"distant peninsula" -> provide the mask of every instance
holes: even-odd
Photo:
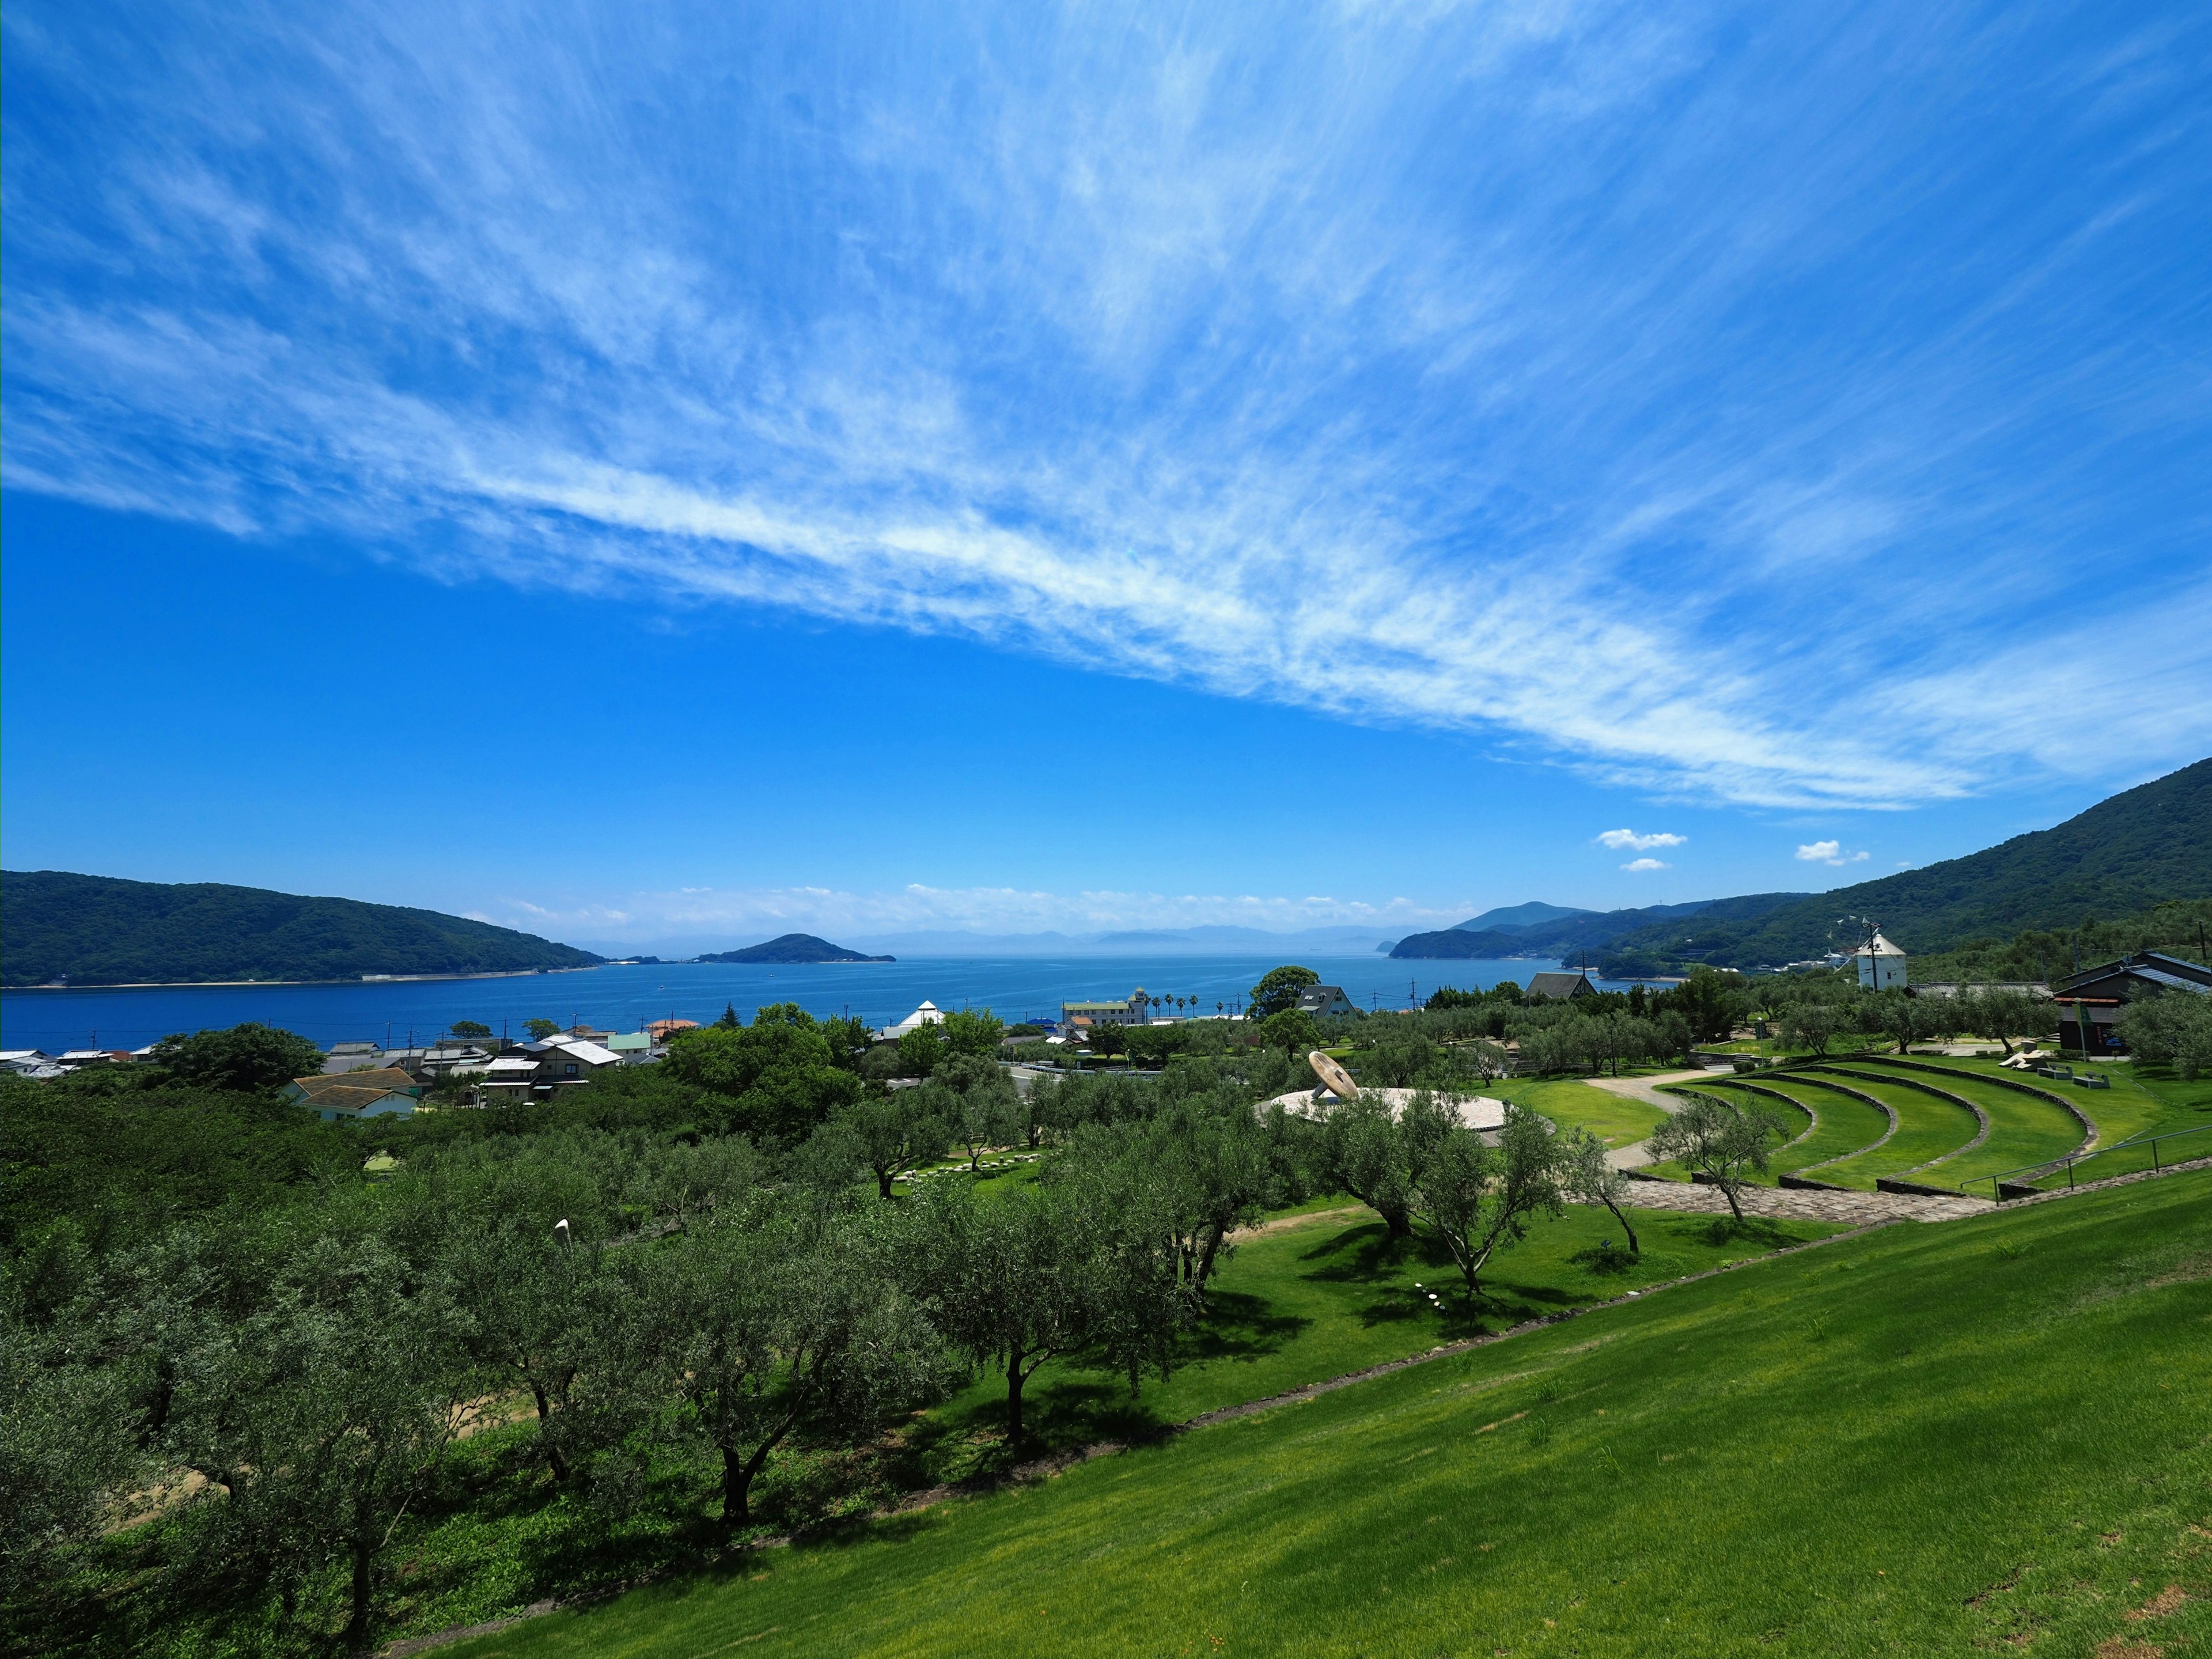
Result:
[[[600,956],[493,924],[427,910],[213,884],[166,884],[53,871],[0,872],[0,978],[9,988],[334,981],[375,976],[460,975],[574,969],[600,965]]]
[[[830,963],[890,963],[896,960],[893,956],[867,956],[810,934],[793,933],[744,949],[702,956],[696,959],[702,963],[793,964]]]

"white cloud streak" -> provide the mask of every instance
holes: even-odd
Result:
[[[327,9],[206,27],[166,12],[106,32],[33,3],[9,10],[5,482],[255,536],[333,530],[447,575],[646,596],[665,606],[757,606],[937,634],[1344,716],[1480,732],[1502,748],[1669,795],[1790,805],[1911,804],[2085,763],[2069,732],[2118,720],[2139,758],[2193,757],[2212,735],[2204,698],[2149,699],[2081,665],[2136,592],[2162,586],[2154,672],[2180,690],[2212,678],[2212,590],[2165,579],[2171,513],[2140,546],[2115,546],[2112,526],[2166,499],[2147,459],[2203,427],[2203,399],[2130,234],[2156,238],[2167,199],[2154,167],[2080,213],[2066,192],[2010,231],[2008,282],[1946,277],[1940,314],[1872,350],[1820,299],[1799,313],[1766,297],[1862,262],[1850,227],[1944,200],[1868,201],[1869,179],[1911,195],[1929,88],[1958,80],[1939,37],[1903,61],[1873,23],[1841,32],[1812,82],[1771,85],[1790,24],[1721,59],[1722,10],[1649,15],[1592,1],[1463,11],[1372,8],[1301,27],[988,15],[884,46],[868,29],[585,13],[568,34],[446,9]],[[2130,270],[2138,337],[2065,288],[2084,266]],[[2009,610],[2057,601],[2057,622],[2011,645]],[[2126,410],[2092,440],[2053,411]],[[1940,645],[1884,619],[1943,613]],[[2100,580],[2085,595],[2068,556],[2090,547]],[[1607,847],[1680,845],[1616,830]]]
[[[481,908],[480,918],[550,936],[636,941],[689,935],[767,936],[794,930],[864,937],[943,930],[991,933],[1071,933],[1230,925],[1283,933],[1331,926],[1368,927],[1393,933],[1451,927],[1474,907],[1467,901],[1440,909],[1398,896],[1381,904],[1328,896],[1085,890],[1069,892],[1009,888],[944,888],[915,884],[895,890],[860,891],[826,887],[751,889],[694,888],[635,893],[612,903],[512,896]]]
[[[1824,840],[1798,846],[1794,855],[1796,860],[1821,863],[1832,867],[1868,860],[1871,855],[1865,849],[1845,854],[1838,840]]]
[[[1687,836],[1671,833],[1639,834],[1628,828],[1603,832],[1595,839],[1599,844],[1613,850],[1646,851],[1654,848],[1679,847],[1686,843]]]
[[[1670,868],[1670,865],[1664,861],[1649,857],[1642,857],[1624,864],[1620,866],[1623,870],[1632,872],[1644,872]]]

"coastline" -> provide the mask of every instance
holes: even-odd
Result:
[[[464,973],[374,975],[334,979],[273,979],[236,981],[137,981],[67,984],[46,983],[0,988],[10,995],[41,991],[64,993],[117,990],[179,990],[200,988],[248,989],[283,987],[382,985],[541,977],[554,975],[595,971],[601,968],[631,964],[605,963],[568,967]]]

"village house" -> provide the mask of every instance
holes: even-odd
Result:
[[[1584,969],[1573,972],[1556,971],[1538,972],[1533,975],[1527,988],[1526,995],[1564,1000],[1578,999],[1597,994],[1596,989],[1589,978]]]
[[[1359,1012],[1340,986],[1316,984],[1301,991],[1297,1006],[1299,1011],[1316,1018],[1324,1018],[1355,1014]]]
[[[352,1072],[337,1076],[324,1073],[294,1079],[279,1091],[281,1097],[307,1106],[325,1121],[351,1121],[385,1115],[411,1115],[419,1103],[422,1086],[408,1072],[394,1067]]]
[[[908,1033],[925,1025],[942,1023],[945,1014],[932,1002],[925,1000],[912,1013],[896,1024],[880,1029],[875,1035],[878,1041],[896,1042]]]
[[[2143,951],[2081,971],[2052,984],[2051,994],[2060,1007],[2060,1047],[2087,1054],[2118,1054],[2124,1048],[2116,1030],[2121,1009],[2129,1002],[2148,994],[2181,993],[2212,995],[2212,969],[2155,951]]]

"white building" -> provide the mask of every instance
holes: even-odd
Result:
[[[1863,988],[1875,989],[1905,988],[1907,984],[1906,954],[1876,930],[1870,942],[1852,953],[1857,965],[1859,982]]]
[[[945,1015],[932,1002],[925,1000],[906,1018],[894,1024],[881,1029],[877,1034],[878,1040],[895,1042],[909,1032],[925,1025],[942,1023]]]

